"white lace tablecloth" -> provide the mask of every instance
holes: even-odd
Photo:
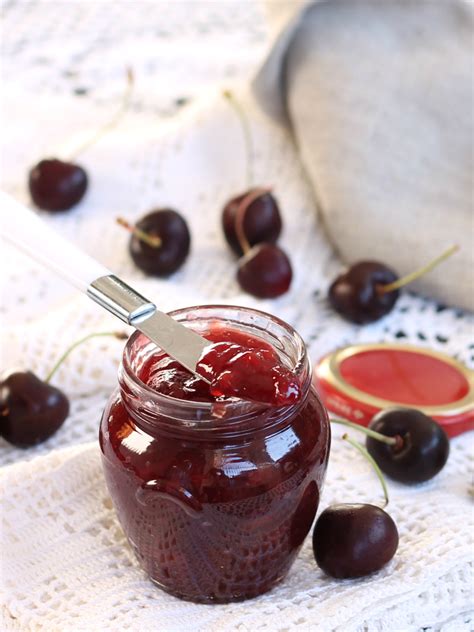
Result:
[[[80,206],[60,216],[43,216],[51,225],[167,309],[199,303],[225,302],[255,306],[286,319],[304,336],[314,361],[335,347],[356,342],[401,340],[445,351],[474,368],[474,317],[405,292],[390,316],[368,327],[356,327],[335,316],[326,302],[326,288],[340,267],[319,224],[312,196],[288,134],[263,116],[244,88],[235,87],[250,115],[255,145],[255,184],[272,185],[280,202],[285,226],[281,244],[290,254],[296,275],[290,292],[276,301],[258,301],[241,294],[235,279],[236,264],[220,232],[221,205],[232,195],[245,189],[245,154],[238,119],[220,95],[221,88],[250,75],[265,49],[266,30],[258,4],[243,2],[80,2],[5,2],[4,118],[2,187],[27,203],[26,172],[33,162],[49,154],[66,155],[113,113],[123,89],[123,66],[132,64],[138,81],[132,108],[119,127],[80,157],[91,176],[91,187]],[[392,483],[390,511],[400,527],[401,543],[395,559],[380,573],[364,580],[337,582],[324,577],[313,562],[309,537],[288,579],[272,593],[246,603],[223,606],[200,606],[179,601],[155,589],[139,570],[114,517],[100,471],[96,441],[100,413],[113,386],[123,344],[114,339],[95,339],[75,351],[52,380],[71,397],[71,415],[55,436],[31,450],[19,450],[0,440],[2,500],[2,629],[63,631],[130,630],[158,631],[285,630],[469,630],[472,624],[472,500],[469,489],[472,466],[473,433],[454,439],[448,465],[432,483],[410,489]],[[12,248],[1,244],[1,368],[24,367],[44,376],[56,358],[72,341],[89,332],[122,328],[119,323]],[[175,206],[189,220],[193,248],[185,266],[169,280],[151,280],[135,269],[127,253],[128,234],[113,222],[119,213],[133,221],[155,206]],[[335,438],[322,507],[333,501],[378,501],[380,494],[377,482],[366,464]]]

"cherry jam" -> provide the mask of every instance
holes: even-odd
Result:
[[[282,406],[296,403],[301,395],[301,390],[298,378],[290,369],[282,364],[277,352],[260,338],[235,330],[217,327],[203,334],[211,343],[197,364],[196,371],[208,381],[201,380],[187,371],[177,362],[159,350],[150,357],[139,372],[139,379],[158,392],[180,399],[206,401],[212,402],[227,399],[231,397],[278,406]]]
[[[317,510],[329,453],[330,433],[327,415],[311,385],[310,367],[302,340],[288,325],[269,315],[253,310],[225,306],[191,308],[172,313],[174,317],[214,341],[241,345],[263,354],[263,358],[279,358],[278,366],[288,368],[301,391],[291,404],[281,405],[239,399],[213,391],[204,381],[194,377],[160,351],[145,337],[137,332],[128,340],[119,372],[119,387],[105,408],[100,431],[100,441],[105,478],[121,525],[142,567],[156,584],[176,596],[197,602],[222,603],[246,599],[268,591],[285,577],[311,526]],[[250,373],[251,383],[258,384],[258,372]]]

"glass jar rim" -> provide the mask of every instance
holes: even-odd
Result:
[[[126,343],[123,353],[121,366],[119,372],[119,381],[124,381],[128,387],[137,392],[146,393],[146,399],[161,409],[165,408],[174,409],[178,407],[183,413],[198,409],[203,412],[198,424],[208,426],[210,422],[219,421],[219,416],[215,414],[216,405],[226,409],[226,419],[231,419],[237,421],[270,411],[281,418],[285,411],[293,413],[300,403],[290,406],[276,408],[263,404],[236,399],[223,400],[222,402],[208,402],[185,400],[160,393],[143,382],[132,368],[132,355],[134,345],[140,337],[147,338],[136,330]],[[275,327],[281,329],[291,340],[296,353],[292,368],[301,379],[303,394],[301,401],[305,399],[305,395],[311,383],[311,372],[305,344],[303,340],[293,327],[278,317],[261,310],[235,305],[211,304],[190,306],[171,311],[167,314],[176,318],[184,324],[201,321],[226,321],[225,312],[236,313],[250,317],[255,317],[267,320]],[[222,316],[216,315],[217,311],[223,312]],[[268,328],[264,328],[262,332],[269,333]],[[235,324],[246,324],[235,320]],[[253,327],[250,322],[247,327]],[[228,328],[232,328],[231,322]]]

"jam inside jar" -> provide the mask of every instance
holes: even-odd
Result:
[[[105,479],[121,525],[142,567],[157,585],[178,597],[198,602],[223,603],[251,598],[269,590],[285,577],[311,526],[316,513],[329,455],[330,431],[327,415],[311,384],[311,371],[303,341],[291,327],[273,316],[246,308],[222,306],[206,306],[179,310],[170,315],[204,336],[217,340],[241,340],[244,335],[257,346],[272,347],[285,365],[299,377],[302,397],[294,404],[276,407],[231,398],[212,401],[200,391],[199,385],[179,400],[181,373],[170,371],[164,380],[173,396],[157,391],[139,378],[150,374],[154,357],[163,359],[154,344],[137,332],[128,340],[119,372],[119,387],[112,395],[103,414],[100,431],[100,442]]]

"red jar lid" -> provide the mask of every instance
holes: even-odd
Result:
[[[350,346],[338,350],[324,357],[317,366],[314,373],[315,385],[327,409],[350,420],[367,426],[373,416],[382,409],[397,406],[417,408],[438,421],[451,437],[474,428],[474,372],[447,355],[424,348],[408,345],[382,343]]]

